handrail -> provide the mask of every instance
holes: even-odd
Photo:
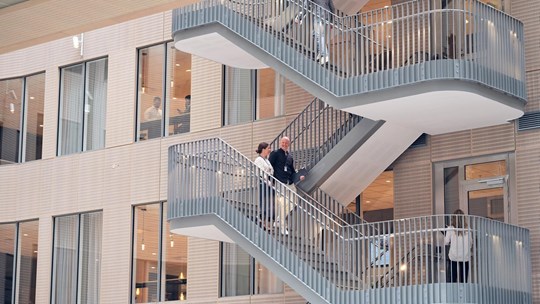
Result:
[[[250,0],[204,0],[195,4],[174,10],[173,21],[173,34],[179,31],[212,23],[219,23],[308,79],[336,96],[347,96],[416,83],[432,79],[463,79],[477,82],[509,94],[519,99],[526,100],[523,23],[477,0],[453,0],[443,9],[440,1],[430,0],[412,1],[351,16],[339,16],[326,12],[331,18],[325,20],[322,32],[330,48],[328,61],[318,62],[317,45],[312,25],[318,18],[317,11],[325,10],[315,5],[305,8],[303,1],[266,2],[254,5]],[[302,24],[295,24],[292,19],[301,10],[305,11]]]
[[[286,186],[266,175],[247,158],[220,139],[208,139],[174,145],[169,148],[168,220],[173,220],[210,213],[216,216],[281,267],[296,280],[308,287],[328,303],[358,303],[361,292],[371,288],[383,275],[383,269],[372,265],[371,244],[387,241],[391,261],[406,260],[407,267],[393,268],[392,276],[399,274],[399,280],[393,280],[383,287],[401,288],[415,285],[440,284],[448,283],[444,272],[449,270],[443,260],[433,253],[444,247],[444,236],[441,232],[451,230],[445,226],[456,216],[429,216],[357,225],[342,225],[317,208],[310,199],[302,198]],[[472,262],[469,277],[463,288],[484,288],[482,293],[466,292],[463,302],[489,303],[491,294],[520,303],[531,303],[532,295],[529,233],[526,229],[475,216],[460,216],[468,227],[462,231],[470,237],[470,257]],[[278,210],[288,205],[286,225],[278,224],[278,229],[267,226],[260,222],[269,219],[268,214],[275,201],[271,194],[265,191],[268,180],[272,181],[280,204]],[[454,296],[453,289],[449,286],[429,295],[431,303],[439,303]],[[412,248],[421,258],[412,258]]]
[[[361,121],[362,117],[336,109],[324,103],[321,99],[315,98],[304,109],[272,142],[271,146],[275,148],[279,147],[279,142],[282,137],[287,136],[291,139],[289,150],[295,160],[295,167],[310,170],[317,163],[342,139]]]

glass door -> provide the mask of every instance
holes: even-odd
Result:
[[[466,214],[479,216],[510,223],[514,221],[511,202],[515,199],[511,194],[515,193],[511,179],[515,172],[514,153],[481,157],[442,162],[434,164],[434,206],[435,214],[453,214],[458,207]]]
[[[460,204],[461,209],[467,214],[484,217],[503,222],[508,222],[508,199],[506,181],[506,177],[502,177],[497,179],[493,179],[488,182],[481,181],[477,181],[463,185],[461,193]]]

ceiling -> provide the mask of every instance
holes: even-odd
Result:
[[[15,2],[14,0],[4,1],[0,0],[0,54],[9,52],[84,32],[148,15],[165,11],[197,1],[193,0],[94,0],[90,1],[76,0],[30,0],[4,7],[4,4]]]

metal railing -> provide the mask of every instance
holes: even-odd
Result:
[[[303,168],[309,171],[317,163],[342,139],[361,121],[362,117],[343,111],[334,108],[328,105],[316,97],[273,141],[270,145],[274,148],[278,148],[280,140],[283,136],[287,136],[291,139],[289,150],[295,161],[295,168]]]
[[[403,296],[411,291],[426,298],[426,303],[531,303],[531,268],[529,234],[528,230],[484,218],[469,216],[460,216],[465,225],[457,230],[446,227],[453,222],[452,216],[429,216],[358,225],[347,225],[337,222],[316,207],[311,200],[301,197],[285,185],[265,174],[247,158],[220,139],[209,139],[170,146],[169,151],[168,220],[207,214],[215,215],[275,262],[290,275],[307,286],[328,303],[370,303],[370,298],[403,295],[400,303],[418,303],[416,298]],[[458,283],[451,283],[447,275],[452,269],[446,255],[444,237],[452,231],[461,235],[461,247],[468,248],[466,255],[469,259],[468,275]],[[276,227],[268,224],[280,220]],[[427,285],[433,292],[425,293]],[[379,258],[383,251],[386,258]]]
[[[268,1],[254,2],[250,0],[204,0],[195,4],[174,10],[172,32],[176,32],[212,23],[219,23],[315,83],[337,96],[346,96],[436,79],[462,79],[478,82],[521,99],[526,99],[525,78],[523,24],[516,19],[488,5],[476,0],[455,0],[451,1],[423,0],[412,1],[351,16],[337,16],[313,4],[306,7],[303,1]],[[328,41],[329,59],[321,61],[315,32]],[[293,21],[300,10],[303,16],[301,24]]]

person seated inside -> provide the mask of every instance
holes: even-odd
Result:
[[[178,122],[175,126],[175,128],[174,133],[177,134],[182,133],[186,133],[190,131],[190,113],[191,99],[191,95],[186,95],[185,98],[185,108],[183,111],[179,109],[177,109],[178,114],[179,118]]]
[[[157,96],[153,98],[153,105],[147,109],[144,113],[144,117],[145,121],[160,120],[162,119],[162,110],[160,109],[161,103],[161,98]]]

